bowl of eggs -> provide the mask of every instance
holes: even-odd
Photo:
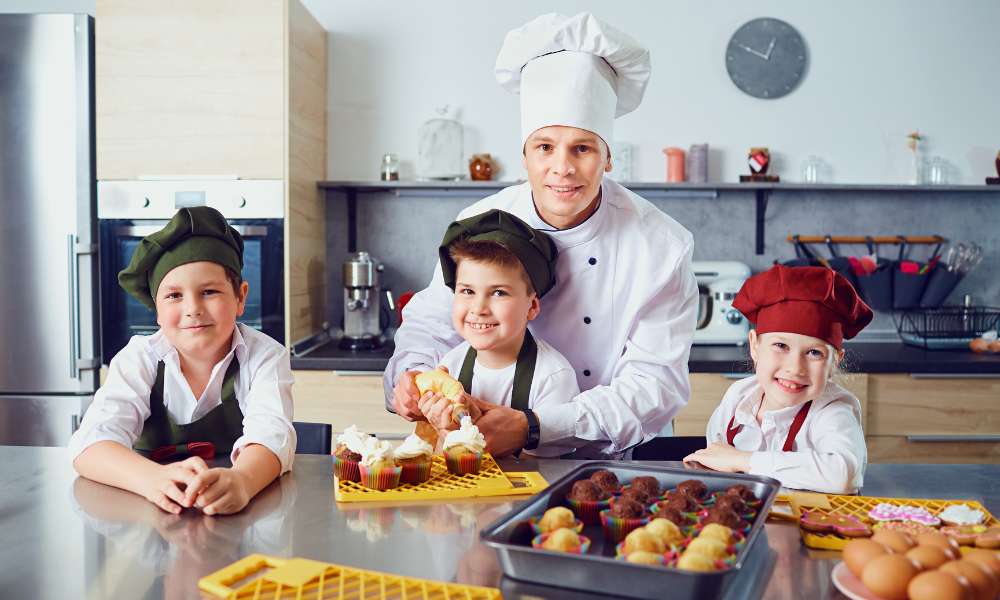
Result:
[[[966,549],[964,554],[954,539],[939,532],[929,532],[913,536],[897,531],[879,530],[870,538],[852,540],[843,550],[842,561],[833,569],[832,578],[835,586],[848,597],[859,600],[995,600],[1000,592],[1000,554],[993,550],[973,548]]]

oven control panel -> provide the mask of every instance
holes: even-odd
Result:
[[[97,206],[99,219],[161,219],[168,220],[181,208],[200,206],[210,206],[217,209],[228,219],[284,219],[284,182],[280,180],[117,180],[98,182]]]

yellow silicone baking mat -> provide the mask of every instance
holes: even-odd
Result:
[[[258,554],[254,554],[199,580],[198,589],[210,597],[228,600],[246,599],[263,600],[354,600],[398,599],[402,600],[433,599],[498,600],[503,597],[498,589],[412,578],[298,558],[283,559]]]
[[[935,516],[948,506],[962,504],[983,512],[985,516],[984,524],[988,526],[998,525],[998,521],[987,509],[978,502],[969,500],[948,500],[874,497],[839,495],[828,495],[830,508],[805,507],[797,504],[793,495],[791,503],[796,515],[801,516],[803,509],[826,514],[835,513],[857,517],[871,526],[876,522],[868,516],[869,511],[880,503],[884,503],[922,507]],[[813,548],[840,550],[852,539],[831,533],[819,533],[807,531],[800,527],[799,531],[806,546]]]
[[[448,472],[443,456],[432,457],[431,474],[429,481],[419,484],[403,484],[393,490],[379,491],[366,488],[359,483],[345,481],[335,478],[335,497],[337,502],[353,502],[399,500],[428,500],[533,494],[544,490],[549,484],[538,472],[503,472],[489,453],[483,455],[479,474],[458,476]]]

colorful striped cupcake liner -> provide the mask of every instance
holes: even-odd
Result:
[[[334,473],[338,478],[345,481],[360,482],[360,476],[359,463],[353,460],[343,459],[333,454]]]
[[[402,467],[394,467],[384,468],[374,472],[370,471],[364,464],[359,465],[360,473],[360,482],[364,487],[375,490],[382,491],[398,487],[402,471]]]

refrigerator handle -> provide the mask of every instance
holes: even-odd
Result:
[[[70,341],[70,376],[75,379],[79,379],[79,371],[77,367],[77,362],[80,350],[79,329],[80,322],[79,303],[78,261],[75,249],[75,235],[71,233],[67,235],[69,274],[69,305]]]

